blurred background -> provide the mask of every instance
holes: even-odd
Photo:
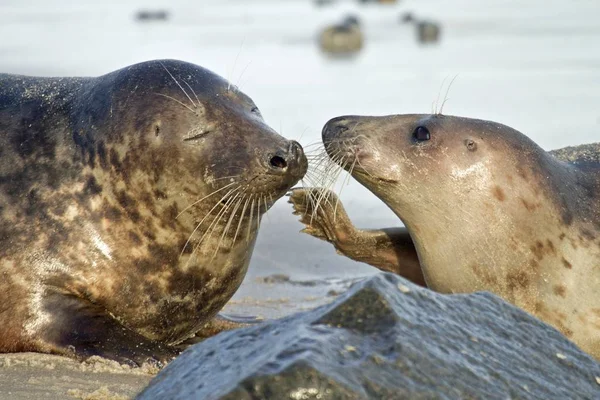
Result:
[[[330,117],[347,114],[376,115],[431,112],[436,103],[441,105],[452,79],[443,114],[494,120],[516,128],[547,149],[600,141],[600,2],[596,0],[400,0],[396,1],[320,0],[80,0],[74,3],[54,0],[0,0],[0,72],[47,76],[97,76],[140,61],[163,58],[175,58],[202,65],[230,80],[255,101],[268,123],[282,134],[306,145],[320,141],[321,128]],[[297,232],[302,228],[284,198],[265,216],[247,278],[225,311],[270,317],[312,307],[332,299],[352,281],[376,272],[373,268],[338,256],[330,245]],[[357,227],[372,228],[400,225],[399,221],[381,202],[351,179],[343,188],[342,201]]]

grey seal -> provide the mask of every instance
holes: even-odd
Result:
[[[0,314],[0,352],[34,351],[69,355],[84,358],[94,355],[136,364],[149,360],[166,361],[178,353],[174,346],[193,336],[219,311],[239,287],[247,270],[262,214],[306,173],[307,162],[300,144],[282,137],[267,125],[252,100],[221,77],[197,65],[173,60],[139,63],[96,78],[45,78],[1,74],[0,79]]]

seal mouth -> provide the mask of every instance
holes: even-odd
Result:
[[[377,167],[381,165],[380,161],[376,160],[376,156],[373,150],[368,147],[368,141],[361,135],[357,135],[352,137],[340,139],[332,139],[324,143],[326,151],[331,161],[347,172],[352,176],[357,175],[370,180],[385,183],[397,183],[399,180],[380,177],[375,174]],[[369,168],[372,164],[373,168]]]
[[[364,169],[362,162],[372,159],[372,153],[365,148],[363,143],[359,142],[359,136],[350,138],[336,139],[324,143],[326,152],[331,161],[335,163],[345,170]]]

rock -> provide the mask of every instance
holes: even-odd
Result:
[[[553,328],[488,292],[460,295],[442,295],[417,286],[394,274],[380,274],[368,280],[358,283],[332,303],[316,309],[252,327],[220,334],[188,349],[154,378],[138,399],[357,399],[447,398],[530,399],[600,398],[600,365]]]

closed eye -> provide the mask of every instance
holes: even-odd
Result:
[[[200,139],[202,137],[210,132],[211,131],[202,131],[198,132],[198,130],[191,130],[183,139],[183,141],[192,141]]]

